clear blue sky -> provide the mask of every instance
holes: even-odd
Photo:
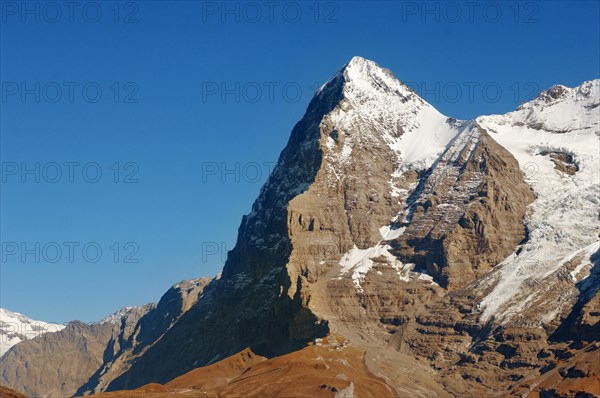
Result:
[[[572,86],[599,76],[599,10],[598,1],[480,2],[474,10],[457,1],[451,8],[443,2],[311,2],[239,3],[204,2],[194,1],[82,2],[77,9],[45,7],[43,2],[1,2],[1,155],[2,159],[1,224],[2,256],[0,305],[38,319],[63,322],[74,319],[93,321],[124,306],[156,301],[169,286],[181,280],[205,275],[213,276],[221,269],[224,257],[212,252],[233,247],[241,216],[248,211],[297,120],[301,118],[315,87],[325,81],[354,55],[361,55],[389,68],[445,114],[459,118],[510,111],[535,92],[557,83]],[[233,172],[220,176],[222,165]]]

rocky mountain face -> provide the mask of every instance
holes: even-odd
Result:
[[[207,285],[197,303],[154,345],[131,361],[129,369],[108,384],[108,390],[138,388],[150,380],[164,383],[199,366],[210,364],[250,347],[259,355],[270,356],[282,354],[299,348],[316,336],[324,336],[327,332],[326,321],[317,319],[307,306],[301,279],[291,272],[289,264],[294,254],[289,229],[290,201],[303,192],[312,184],[322,163],[322,153],[319,145],[321,120],[340,101],[343,86],[331,87],[328,95],[318,96],[312,100],[304,117],[294,128],[287,146],[282,152],[278,163],[253,205],[251,213],[242,219],[236,246],[229,254],[221,275]],[[159,369],[155,363],[163,364]]]
[[[33,398],[44,397],[67,397],[91,392],[106,385],[106,379],[110,380],[120,374],[130,357],[144,351],[162,336],[176,320],[196,302],[203,288],[209,282],[208,277],[183,282],[174,286],[165,293],[158,304],[149,304],[139,307],[127,307],[109,316],[97,323],[90,324],[74,321],[57,333],[48,333],[16,345],[0,361],[0,383],[18,390]]]
[[[83,395],[104,390],[108,384],[126,370],[132,360],[143,354],[162,338],[177,321],[184,314],[196,303],[203,290],[210,280],[209,278],[200,278],[181,282],[174,286],[164,294],[158,304],[149,308],[133,320],[129,317],[122,317],[120,324],[107,344],[102,363],[86,382],[77,389],[77,395]]]
[[[511,113],[462,121],[444,116],[376,63],[356,56],[316,93],[248,215],[242,219],[235,248],[230,253],[221,275],[192,288],[188,302],[170,307],[169,291],[156,307],[108,339],[102,360],[94,362],[95,371],[79,384],[78,393],[137,389],[149,383],[166,384],[142,388],[172,394],[171,380],[185,380],[207,393],[228,389],[234,397],[244,393],[229,382],[271,386],[264,396],[278,396],[292,382],[310,383],[307,391],[316,396],[353,396],[355,392],[377,391],[377,396],[526,396],[600,394],[599,362],[600,308],[598,196],[600,185],[600,79],[584,83],[575,89],[556,85]],[[262,360],[246,364],[253,380],[241,378],[242,364],[212,387],[203,375],[218,372],[244,351]],[[314,369],[333,369],[340,379],[311,390],[319,378]],[[344,340],[343,348],[331,347],[326,352],[311,352],[313,343],[332,338]],[[337,359],[360,362],[364,369],[352,374],[328,363]],[[267,372],[285,372],[284,382],[256,371],[255,365]],[[2,369],[14,369],[15,363],[1,360]],[[26,391],[16,385],[16,376],[2,383]],[[290,372],[278,358],[290,358]]]

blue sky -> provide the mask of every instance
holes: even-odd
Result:
[[[444,114],[459,118],[510,111],[540,90],[557,83],[572,86],[599,76],[599,3],[595,1],[503,2],[477,2],[472,9],[463,2],[272,2],[231,3],[193,1],[83,2],[75,9],[39,2],[2,2],[0,39],[2,184],[0,197],[2,254],[0,306],[46,321],[95,320],[124,306],[156,301],[167,288],[180,280],[215,274],[222,268],[225,251],[232,249],[241,217],[248,210],[315,90],[356,54],[389,68]]]

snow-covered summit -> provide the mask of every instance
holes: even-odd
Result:
[[[346,93],[350,95],[359,93],[366,94],[379,91],[394,94],[404,98],[413,97],[421,104],[425,104],[425,101],[420,98],[415,92],[398,80],[390,70],[382,67],[373,61],[365,59],[361,57],[354,56],[351,61],[342,68],[341,72],[344,76]]]
[[[22,314],[10,311],[0,307],[0,356],[4,355],[10,348],[21,341],[28,340],[48,332],[56,332],[61,330],[66,326],[61,324],[50,323],[34,320]]]
[[[395,162],[399,167],[425,169],[443,152],[465,123],[445,116],[396,78],[393,73],[374,62],[360,57],[354,57],[322,87],[316,96],[325,96],[335,92],[342,84],[342,98],[338,106],[324,119],[325,123],[330,123],[336,127],[338,140],[331,137],[327,138],[327,147],[332,157],[342,163],[348,162],[354,149],[358,147],[377,147],[381,143],[389,147],[395,155]]]
[[[375,62],[358,56],[355,56],[346,64],[330,79],[318,90],[317,96],[325,95],[330,92],[335,90],[342,84],[343,94],[346,99],[367,103],[367,99],[381,99],[386,96],[391,95],[402,98],[406,102],[411,100],[422,106],[431,106],[418,96],[413,90],[396,78],[392,71],[379,65]]]
[[[486,116],[478,119],[492,122],[499,125],[527,126],[532,129],[562,134],[570,132],[584,132],[591,133],[593,129],[598,129],[598,113],[600,102],[600,79],[583,82],[580,86],[572,88],[560,85],[556,85],[547,90],[543,91],[534,99],[520,106],[513,112],[502,115]]]
[[[572,88],[561,85],[555,85],[548,89],[543,91],[533,100],[519,107],[518,110],[523,109],[530,108],[535,106],[554,105],[561,102],[570,100],[576,102],[581,102],[587,107],[594,107],[598,105],[600,100],[600,79],[587,81],[576,87]]]

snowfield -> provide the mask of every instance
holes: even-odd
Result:
[[[490,132],[491,137],[512,153],[518,162],[537,197],[530,207],[530,214],[526,220],[530,235],[528,242],[523,245],[520,255],[512,254],[498,266],[499,278],[494,290],[480,303],[483,310],[482,319],[486,320],[493,316],[502,319],[508,319],[519,311],[525,303],[511,302],[523,288],[523,282],[529,278],[546,278],[577,256],[584,256],[577,272],[571,273],[574,284],[588,277],[591,266],[591,257],[599,248],[598,210],[600,206],[600,113],[600,80],[593,80],[574,88],[556,86],[540,94],[538,98],[505,115],[484,116],[477,119],[478,123]],[[548,155],[542,155],[548,151],[567,153],[572,156],[579,170],[572,176],[558,171]],[[587,272],[578,272],[586,268]]]

